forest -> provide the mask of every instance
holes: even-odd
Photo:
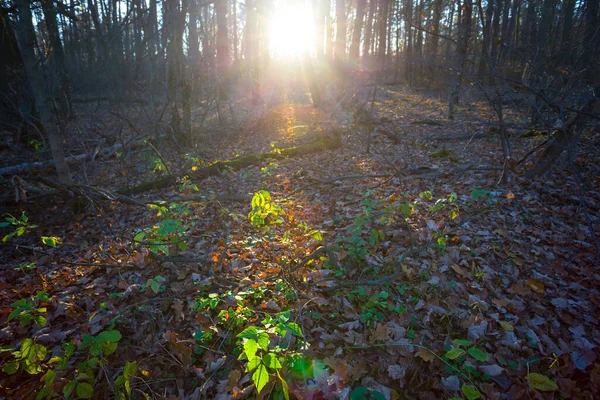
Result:
[[[592,399],[600,397],[600,8],[599,0],[0,0],[0,399],[289,399],[308,400],[331,399]]]

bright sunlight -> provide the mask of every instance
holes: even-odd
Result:
[[[312,10],[309,3],[303,0],[297,1],[289,1],[281,0],[276,2],[276,8],[270,22],[269,38],[271,49],[275,57],[286,58],[294,58],[300,56],[306,51],[312,51],[315,37]]]

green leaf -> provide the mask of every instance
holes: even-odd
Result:
[[[543,391],[554,391],[558,390],[558,386],[553,380],[546,376],[541,374],[535,373],[531,373],[527,375],[527,379],[533,388]]]
[[[504,321],[501,321],[499,322],[502,328],[506,331],[514,331],[514,326],[508,322]]]
[[[126,362],[126,364],[124,368],[123,375],[128,379],[132,376],[137,372],[137,362]]]
[[[451,360],[455,360],[456,359],[465,353],[465,350],[460,348],[453,348],[445,354],[446,357]]]
[[[367,399],[369,393],[367,389],[361,386],[357,386],[359,387],[354,388],[350,394],[350,400],[360,400]]]
[[[88,383],[77,383],[76,386],[76,392],[78,397],[87,399],[92,397],[93,391],[93,386]]]
[[[65,399],[69,399],[70,396],[74,389],[75,389],[76,383],[75,381],[70,381],[72,382],[68,382],[63,388],[63,392]]]
[[[463,384],[461,388],[462,393],[466,396],[468,400],[475,400],[481,397],[481,394],[475,387],[464,384]]]
[[[279,371],[278,374],[278,376],[280,379],[285,400],[289,400],[290,399],[289,394],[289,388],[287,382],[279,375]]]
[[[301,338],[304,336],[300,327],[297,323],[291,322],[287,324],[286,325],[286,329],[288,330],[294,335]]]
[[[246,367],[246,372],[250,372],[254,370],[260,365],[261,365],[262,360],[260,357],[256,356],[251,359],[249,359],[249,361]]]
[[[110,330],[108,331],[104,331],[97,335],[96,340],[96,341],[100,342],[104,342],[113,343],[118,342],[121,338],[121,333],[117,330]]]
[[[19,368],[19,363],[15,360],[14,360],[4,364],[2,367],[2,371],[6,373],[11,375],[17,372]]]
[[[273,369],[278,369],[282,368],[282,365],[275,354],[273,353],[268,353],[264,355],[262,360],[267,367]]]
[[[262,349],[266,351],[268,350],[269,346],[269,335],[265,332],[260,332],[258,335],[257,342]]]
[[[252,339],[247,339],[245,343],[244,344],[244,353],[245,353],[248,360],[255,358],[258,347],[256,340]]]
[[[56,247],[56,245],[61,243],[62,242],[61,238],[57,237],[52,237],[42,236],[41,238],[43,243],[51,247]]]
[[[476,348],[468,348],[467,353],[477,360],[480,361],[485,361],[490,357],[486,353]]]
[[[472,345],[473,343],[473,342],[466,340],[460,339],[456,339],[452,342],[457,346],[463,346],[467,347]]]
[[[261,391],[268,382],[269,380],[269,375],[266,368],[263,364],[260,364],[252,376],[253,381],[256,385],[257,393],[260,393]]]
[[[254,326],[250,326],[236,336],[240,338],[255,339],[259,338],[258,337],[258,328]]]

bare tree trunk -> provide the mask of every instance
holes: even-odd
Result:
[[[46,26],[48,33],[50,47],[49,52],[50,60],[59,82],[59,89],[57,95],[60,113],[70,118],[73,114],[72,101],[72,85],[66,70],[65,59],[62,43],[59,35],[55,9],[52,0],[43,0],[42,5]]]
[[[373,30],[373,21],[375,12],[376,0],[369,0],[369,12],[365,28],[365,39],[363,45],[363,64],[369,58],[371,42],[372,42]]]
[[[362,29],[366,7],[367,0],[358,0],[356,8],[356,17],[354,23],[354,27],[352,36],[352,40],[350,48],[349,57],[353,62],[358,62],[360,58],[360,44]]]
[[[383,77],[386,61],[387,37],[387,21],[389,4],[389,0],[380,0],[379,5],[379,26],[378,41],[379,39],[378,48],[378,67],[380,70],[380,77]]]
[[[35,34],[30,6],[28,0],[14,0],[18,11],[19,21],[18,25],[21,54],[27,75],[28,76],[42,124],[48,135],[52,155],[60,184],[71,185],[72,181],[68,166],[65,160],[62,138],[58,129],[53,111],[52,99],[45,80],[43,73],[40,69],[34,52],[35,46]]]
[[[491,24],[492,16],[494,12],[494,0],[488,0],[488,4],[484,15],[483,11],[483,7],[480,0],[478,0],[477,3],[481,21],[482,25],[482,29],[483,41],[481,46],[481,50],[478,70],[478,74],[482,76],[488,71],[488,64],[490,60],[491,28]]]
[[[407,0],[405,5],[406,9],[406,17],[406,36],[407,40],[406,47],[406,58],[405,69],[406,79],[409,84],[412,84],[412,79],[413,47],[413,31],[412,27],[413,21],[413,5],[412,0]]]
[[[448,119],[454,119],[454,109],[459,100],[460,89],[466,64],[467,56],[471,33],[472,4],[471,0],[465,0],[462,9],[460,26],[459,27],[459,37],[457,45],[457,53],[458,58],[457,67],[454,72],[453,83],[449,103],[449,110]]]
[[[232,16],[233,44],[233,58],[235,63],[237,64],[239,56],[238,43],[239,39],[238,37],[237,14],[237,0],[233,0],[232,3]]]
[[[229,76],[229,42],[228,35],[227,12],[227,0],[215,0],[215,10],[217,21],[217,67],[219,83],[219,98],[222,100],[227,97],[227,83]]]

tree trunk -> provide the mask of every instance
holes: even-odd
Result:
[[[229,42],[228,35],[227,12],[227,0],[215,0],[215,10],[217,22],[217,69],[219,82],[218,85],[219,98],[222,100],[227,98],[227,83],[229,76]]]
[[[457,45],[457,55],[458,57],[457,68],[454,72],[453,84],[449,103],[449,119],[454,119],[454,109],[459,100],[460,89],[465,68],[471,33],[472,4],[471,0],[465,0],[462,7],[461,18],[459,29],[459,37]]]
[[[387,22],[388,16],[389,0],[379,0],[379,27],[378,41],[379,39],[378,48],[378,67],[380,70],[380,77],[383,77],[386,61],[387,39]]]
[[[369,12],[365,28],[365,39],[363,45],[363,65],[369,57],[372,38],[373,32],[373,21],[375,10],[376,0],[369,0]]]
[[[73,112],[72,105],[72,85],[66,70],[65,59],[62,43],[59,35],[54,5],[52,0],[42,0],[42,6],[46,27],[48,31],[49,43],[49,50],[48,50],[50,62],[58,79],[57,101],[59,106],[59,114],[71,117]]]
[[[480,56],[478,74],[482,76],[488,71],[488,62],[489,64],[491,59],[490,54],[490,50],[491,36],[490,32],[492,16],[494,12],[494,0],[488,0],[488,4],[486,10],[485,15],[483,15],[483,8],[481,4],[481,0],[478,0],[477,4],[481,15],[481,21],[483,25],[482,30],[483,39]]]
[[[405,19],[406,23],[406,36],[407,40],[406,47],[406,62],[405,67],[406,79],[409,84],[412,84],[412,74],[413,52],[413,27],[412,29],[413,21],[413,5],[412,0],[407,0],[406,3]]]
[[[57,126],[53,110],[52,99],[49,91],[42,71],[40,70],[34,50],[36,46],[35,30],[33,26],[31,10],[28,0],[15,0],[19,18],[18,28],[21,51],[21,55],[34,97],[37,109],[40,115],[41,122],[45,129],[48,136],[52,154],[58,176],[58,180],[61,184],[70,185],[72,182],[69,169],[64,157],[63,141]]]
[[[350,48],[349,56],[350,60],[356,63],[360,60],[360,44],[362,29],[366,7],[367,0],[358,0],[356,8],[356,17],[354,23],[354,27],[352,36],[352,40]]]

